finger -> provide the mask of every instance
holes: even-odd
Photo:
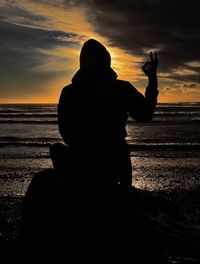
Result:
[[[144,64],[144,66],[148,66],[152,64],[150,63],[152,62],[148,61]]]
[[[142,67],[143,72],[144,71],[147,71],[150,66],[151,63],[150,62],[146,62]]]
[[[155,64],[158,65],[158,54],[156,52],[155,57]]]
[[[154,53],[150,52],[150,59],[152,64],[154,60],[153,58],[153,54]]]

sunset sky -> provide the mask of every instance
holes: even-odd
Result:
[[[79,66],[79,55],[82,44],[90,38],[95,38],[104,44],[111,54],[113,69],[118,73],[118,78],[128,80],[139,90],[143,93],[147,83],[146,78],[141,70],[141,66],[148,58],[149,51],[156,51],[159,55],[160,62],[158,71],[159,77],[159,102],[200,102],[200,1],[194,0],[187,1],[179,0],[77,0],[0,0],[0,103],[57,103],[62,88],[69,83]]]

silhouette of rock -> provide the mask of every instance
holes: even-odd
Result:
[[[130,260],[136,260],[135,264],[148,258],[148,263],[163,263],[165,254],[167,253],[180,254],[198,254],[200,237],[198,233],[193,232],[185,222],[183,217],[173,203],[166,199],[135,188],[123,188],[119,186],[111,189],[106,189],[97,187],[93,188],[81,185],[69,185],[65,177],[58,175],[54,169],[47,169],[36,174],[31,181],[24,200],[23,222],[20,234],[20,242],[23,248],[23,254],[24,258],[28,257],[31,263],[39,263],[33,261],[38,261],[67,258],[73,257],[74,263],[85,260],[97,263],[102,263],[106,259],[112,259],[113,263],[121,259],[125,263],[125,259]]]

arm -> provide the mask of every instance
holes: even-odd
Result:
[[[145,96],[144,96],[140,93],[133,87],[129,91],[129,106],[130,104],[129,110],[130,108],[129,113],[132,118],[139,122],[149,122],[152,120],[157,102],[158,90],[157,76],[156,69],[157,71],[158,59],[156,54],[153,58],[153,53],[150,53],[150,62],[145,63],[142,69],[144,72],[148,77],[148,85],[145,92]]]

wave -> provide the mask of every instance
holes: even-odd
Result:
[[[2,118],[6,121],[8,120],[17,121],[21,121],[17,119],[19,118],[27,118],[33,119],[31,118],[56,118],[58,117],[57,113],[0,113],[0,118]],[[165,111],[158,111],[153,115],[156,117],[164,117],[162,116],[168,117],[166,116],[172,117],[170,116],[179,117],[183,117],[200,116],[200,111],[198,112],[189,112],[181,111],[183,112]],[[28,119],[24,119],[26,120]]]
[[[32,137],[27,137],[25,138],[13,136],[3,136],[5,137],[0,137],[0,142],[3,141],[30,141],[28,140],[35,141],[51,141],[60,140],[60,138],[56,137],[34,137],[36,138]]]
[[[186,107],[184,108],[196,107],[200,107],[200,102],[184,102],[180,103],[180,102],[178,103],[159,103],[158,102],[157,107],[163,107],[165,108],[176,107],[182,108]]]
[[[188,126],[188,125],[200,123],[200,118],[193,117],[189,119],[185,119],[171,118],[170,119],[164,116],[155,116],[151,122],[143,123],[137,122],[131,118],[127,120],[127,125],[142,126],[156,126],[163,125],[163,123],[166,123],[168,125],[172,124],[173,125],[184,125]]]
[[[188,124],[194,122],[196,122],[194,123],[200,122],[200,114],[198,115],[188,115],[188,117],[187,117],[184,115],[179,115],[179,116],[171,114],[168,114],[158,115],[156,113],[151,123],[143,123],[137,122],[134,120],[130,118],[128,118],[127,123],[127,125],[132,124],[140,126],[140,125],[147,126],[150,124],[153,124],[158,125],[164,122],[167,122],[168,124],[172,123],[189,125]],[[41,119],[33,119],[35,118],[32,119],[33,116],[31,116],[25,119],[7,119],[5,118],[0,120],[0,124],[53,124],[57,125],[58,123],[57,118],[53,118],[56,117],[52,115],[52,116],[38,116],[38,118],[42,117],[41,118]],[[54,119],[43,119],[45,117],[50,117]]]
[[[11,105],[0,105],[0,124],[57,124],[57,104],[22,104],[17,105],[16,103]],[[200,103],[166,103],[157,105],[153,121],[154,124],[157,124],[165,122],[181,122],[182,124],[186,124],[188,120],[188,122],[199,122],[200,112]],[[132,122],[129,118],[128,123],[133,122],[137,123],[133,119]]]
[[[150,150],[180,150],[184,151],[193,150],[200,150],[200,143],[147,143],[143,144],[128,144],[131,151],[135,151]]]
[[[155,115],[152,121],[153,122],[147,123],[137,122],[134,120],[130,118],[128,118],[127,123],[127,125],[142,126],[162,125],[163,123],[170,124],[185,125],[189,125],[193,123],[195,124],[200,123],[200,115],[198,116],[193,116],[191,115],[190,117],[182,116],[166,115]],[[29,124],[48,125],[58,125],[58,121],[56,117],[51,119],[42,119],[44,118],[38,119],[31,118],[23,119],[2,119],[0,120],[0,124]]]
[[[1,105],[0,103],[0,113],[12,113],[35,112],[39,112],[37,113],[44,112],[57,112],[57,105],[53,104],[49,105],[42,104],[44,105],[31,105],[33,104],[25,105]]]
[[[193,143],[185,142],[183,143],[128,143],[130,150],[155,150],[159,149],[184,150],[196,150],[194,149],[200,150],[200,143],[198,142]],[[9,140],[1,140],[5,138],[0,138],[0,146],[13,146],[42,147],[48,147],[54,143],[57,142],[63,142],[61,138],[37,138],[31,139],[27,138],[25,139],[10,137],[6,138]],[[98,144],[97,146],[97,152],[98,150]]]
[[[0,118],[9,118],[18,117],[16,118],[21,117],[32,117],[30,118],[35,117],[57,117],[57,113],[0,113]]]
[[[28,119],[22,120],[14,120],[8,119],[10,120],[0,120],[0,124],[5,124],[18,123],[23,124],[27,123],[32,124],[56,124],[58,123],[57,120],[26,120]]]
[[[179,111],[174,112],[176,111],[161,111],[159,112],[155,112],[155,116],[200,116],[200,111],[196,112],[192,111],[193,112]]]
[[[0,147],[12,145],[10,146],[17,146],[32,147],[50,147],[52,144],[52,142],[0,142]]]
[[[53,144],[53,143],[62,141],[61,138],[54,137],[50,138],[45,137],[29,138],[23,138],[11,136],[9,137],[0,137],[0,146],[24,146],[43,147],[47,147]]]
[[[0,111],[0,117],[56,117],[58,116],[57,112],[47,112],[45,111],[41,112],[37,112],[31,111],[24,113],[16,111],[4,112]],[[176,110],[178,111],[170,110],[172,111],[168,110],[170,109],[164,110],[165,109],[155,110],[155,115],[200,115],[200,108],[199,111],[192,111],[195,109],[193,109],[190,111],[186,110],[188,111]]]

